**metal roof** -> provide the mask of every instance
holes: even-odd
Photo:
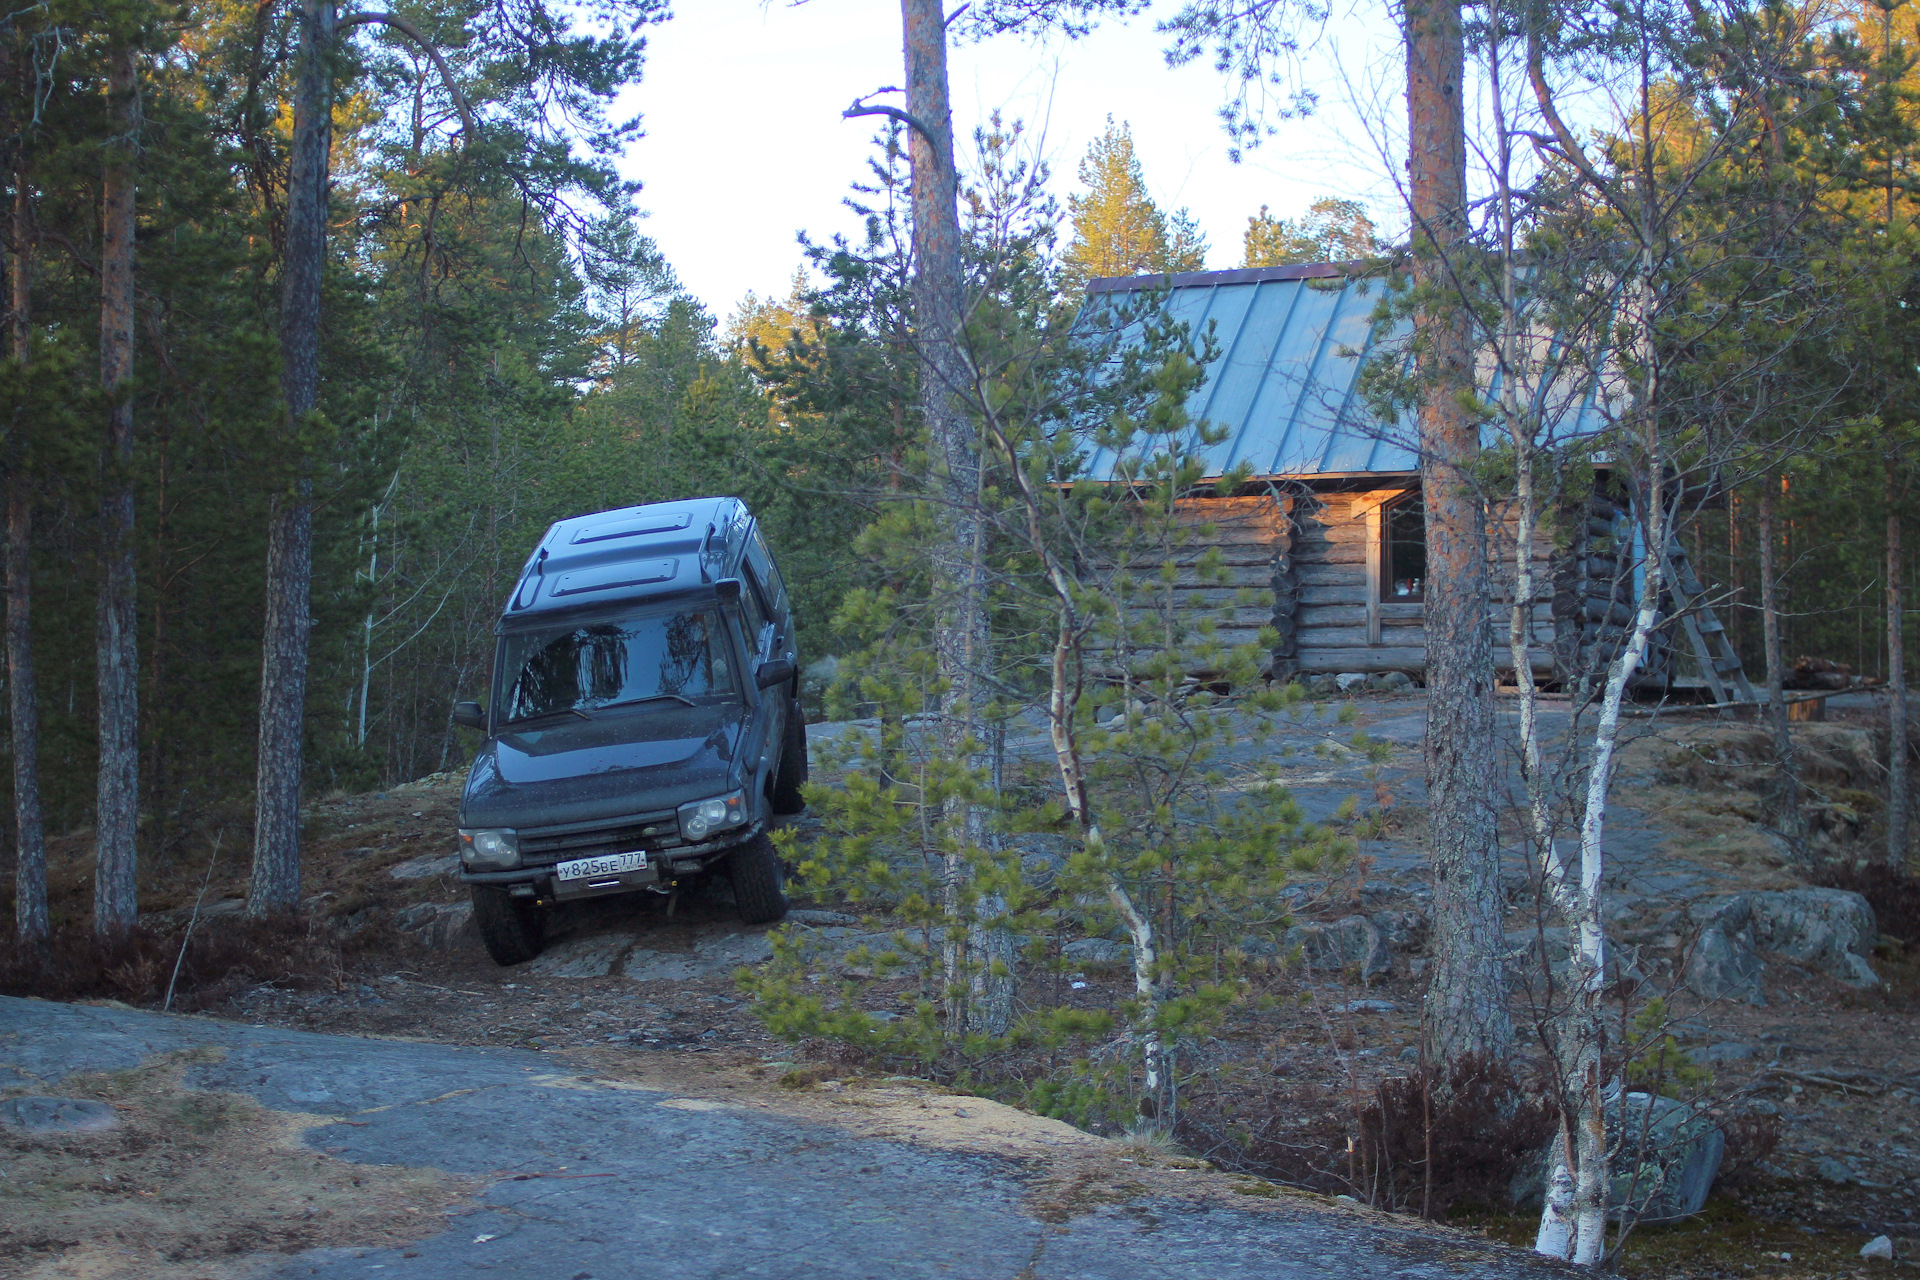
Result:
[[[1293,477],[1416,472],[1419,466],[1412,420],[1380,420],[1356,385],[1365,360],[1400,357],[1412,324],[1402,318],[1377,331],[1374,318],[1388,286],[1381,278],[1353,274],[1349,264],[1316,264],[1268,268],[1091,280],[1079,324],[1085,329],[1126,320],[1116,309],[1097,305],[1117,294],[1162,288],[1166,315],[1187,324],[1195,342],[1211,331],[1219,352],[1187,404],[1190,415],[1227,431],[1226,439],[1200,450],[1209,478],[1248,462],[1255,477]],[[1595,425],[1594,387],[1587,383],[1573,398],[1570,421]],[[1110,450],[1096,448],[1087,460],[1090,478],[1111,479],[1116,459]]]

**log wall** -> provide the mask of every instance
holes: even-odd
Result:
[[[1253,642],[1265,626],[1277,635],[1268,672],[1279,679],[1295,674],[1401,671],[1419,677],[1426,667],[1422,604],[1378,600],[1378,517],[1380,507],[1411,489],[1410,485],[1343,493],[1276,492],[1260,496],[1192,499],[1182,504],[1193,523],[1214,526],[1213,544],[1221,547],[1232,583],[1225,591],[1259,591],[1263,602],[1238,606],[1220,628],[1220,638],[1229,645]],[[1540,675],[1553,672],[1553,569],[1546,546],[1536,548],[1535,626],[1531,665]],[[1488,634],[1498,669],[1509,670],[1507,636],[1512,561],[1510,549],[1494,568],[1496,597]],[[1202,589],[1194,583],[1195,601],[1224,602],[1221,589]]]

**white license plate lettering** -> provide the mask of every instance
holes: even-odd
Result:
[[[615,875],[647,869],[647,855],[643,852],[629,852],[563,862],[556,866],[556,878],[565,881]]]

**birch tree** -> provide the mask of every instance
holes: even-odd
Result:
[[[1684,27],[1666,10],[1642,6],[1619,16],[1615,25],[1527,15],[1509,28],[1521,44],[1537,130],[1499,123],[1501,152],[1517,136],[1535,143],[1590,208],[1601,251],[1555,284],[1561,288],[1598,281],[1614,300],[1586,373],[1599,383],[1605,430],[1571,447],[1590,451],[1603,439],[1630,500],[1635,531],[1633,615],[1624,634],[1601,650],[1607,666],[1588,740],[1565,761],[1584,775],[1572,798],[1572,848],[1563,851],[1549,790],[1540,784],[1542,747],[1530,680],[1520,680],[1529,815],[1546,898],[1575,939],[1561,998],[1542,1027],[1556,1066],[1562,1123],[1535,1249],[1586,1266],[1602,1265],[1618,1245],[1607,1240],[1612,1178],[1607,1115],[1625,1110],[1624,1065],[1607,1066],[1625,1047],[1608,1043],[1603,1004],[1611,980],[1602,913],[1609,795],[1619,750],[1623,707],[1659,629],[1668,622],[1666,555],[1690,490],[1725,477],[1755,456],[1753,435],[1729,429],[1720,411],[1729,395],[1775,374],[1789,351],[1816,332],[1819,285],[1781,291],[1778,253],[1799,243],[1781,213],[1788,177],[1781,166],[1763,161],[1756,181],[1721,188],[1732,205],[1700,209],[1711,176],[1776,147],[1791,115],[1816,128],[1827,97],[1821,85],[1766,74],[1802,62],[1808,28],[1744,12],[1692,10]],[[1553,78],[1602,46],[1632,69],[1615,127],[1595,155],[1563,120]],[[1522,554],[1510,633],[1516,670],[1525,670],[1522,636],[1531,626],[1530,556]],[[1512,421],[1520,492],[1531,486],[1532,441],[1542,427],[1501,397]],[[1528,371],[1510,341],[1500,354],[1523,387]],[[1503,226],[1511,227],[1515,206],[1504,176],[1499,184]],[[1489,60],[1499,66],[1508,39],[1497,16]],[[1727,279],[1703,278],[1702,263],[1733,264]],[[1512,279],[1512,239],[1502,236],[1503,280]],[[1762,286],[1747,267],[1755,258],[1769,263]],[[1539,262],[1528,269],[1544,275],[1566,266]],[[1749,413],[1738,428],[1766,428]],[[1514,309],[1507,304],[1503,331],[1513,326]],[[1726,364],[1704,356],[1718,345]],[[1523,496],[1521,533],[1530,532]],[[1719,74],[1693,78],[1703,65]],[[1565,307],[1549,313],[1565,324]]]

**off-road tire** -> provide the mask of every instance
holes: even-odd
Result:
[[[802,790],[810,775],[805,721],[799,701],[795,698],[790,705],[781,759],[773,784],[770,797],[772,809],[776,815],[789,816],[803,812],[806,806]]]
[[[473,884],[470,888],[476,926],[488,953],[498,965],[512,966],[535,958],[542,949],[544,926],[542,912],[530,903],[517,902],[505,889]]]
[[[777,922],[787,914],[789,903],[784,888],[783,868],[770,838],[763,832],[738,848],[728,857],[726,865],[740,919],[746,924],[769,924]]]

